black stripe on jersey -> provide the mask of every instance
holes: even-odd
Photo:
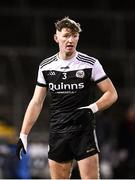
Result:
[[[108,78],[108,76],[106,74],[105,76],[101,78],[96,81],[95,80],[95,84],[96,84]]]
[[[47,85],[42,83],[37,82],[36,85],[43,87],[47,87]]]
[[[49,58],[48,58],[41,62],[40,67],[41,68],[50,63],[56,60],[58,60],[56,54],[55,55]]]
[[[80,58],[89,59],[93,62],[97,61],[95,59],[91,57],[86,55],[78,54],[78,55]]]
[[[95,65],[93,64],[97,61],[95,59],[89,56],[84,55],[80,54],[78,54],[77,59],[80,61],[88,63],[92,65]]]

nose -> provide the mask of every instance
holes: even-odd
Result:
[[[73,40],[73,36],[70,36],[68,40],[70,41],[68,42],[72,42]]]

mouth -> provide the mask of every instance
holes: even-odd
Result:
[[[67,45],[66,47],[67,49],[71,49],[75,46],[71,45]]]

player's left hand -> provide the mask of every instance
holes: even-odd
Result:
[[[94,113],[96,113],[98,111],[98,107],[96,103],[94,103],[87,106],[84,106],[77,109],[88,109],[92,111]]]
[[[79,108],[77,109],[92,109],[88,106],[84,106]]]

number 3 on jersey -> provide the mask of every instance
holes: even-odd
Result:
[[[67,73],[63,72],[62,75],[63,73],[62,79],[67,79]]]

